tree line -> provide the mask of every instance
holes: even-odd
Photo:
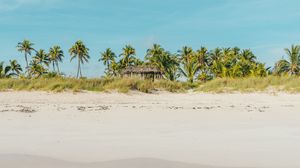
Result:
[[[231,78],[254,77],[264,77],[268,75],[300,75],[300,46],[292,44],[291,48],[286,48],[285,51],[288,58],[277,61],[273,69],[258,61],[257,58],[250,49],[241,49],[237,47],[231,48],[216,48],[209,51],[205,46],[195,50],[190,47],[185,46],[176,53],[172,53],[166,50],[160,44],[153,44],[153,46],[147,50],[144,59],[141,59],[136,56],[136,50],[131,45],[127,45],[122,49],[122,53],[118,55],[109,48],[100,53],[99,61],[103,62],[105,69],[105,76],[110,77],[117,77],[121,76],[123,70],[130,66],[144,66],[156,68],[160,70],[166,80],[175,81],[183,77],[190,83],[197,81],[207,81],[216,78]],[[17,43],[17,50],[24,55],[26,66],[24,70],[16,60],[12,60],[5,67],[4,62],[0,62],[0,78],[28,78],[53,77],[62,76],[59,65],[65,57],[65,54],[59,45],[51,47],[48,51],[42,49],[36,50],[33,43],[28,40]],[[76,60],[77,64],[77,73],[76,78],[83,77],[81,68],[83,63],[88,63],[90,58],[89,49],[82,41],[76,41],[73,46],[69,49],[70,61]]]

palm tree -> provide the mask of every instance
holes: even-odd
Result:
[[[38,78],[42,76],[42,75],[47,73],[47,71],[43,65],[39,62],[37,61],[39,60],[32,60],[28,69],[28,72],[31,77]]]
[[[277,62],[275,66],[275,72],[279,74],[282,73],[288,73],[291,75],[295,75],[299,74],[300,66],[300,46],[296,45],[292,45],[290,49],[286,48],[285,47],[285,51],[289,58],[289,60],[287,60],[283,59]]]
[[[192,58],[194,53],[192,48],[190,47],[185,46],[182,48],[183,49],[178,51],[179,55],[180,56],[182,60],[187,61],[187,60]]]
[[[33,51],[34,51],[33,45],[35,45],[28,40],[23,40],[23,41],[18,43],[17,48],[19,52],[24,52],[26,64],[26,68],[28,68],[28,60],[27,56],[32,54],[30,53]]]
[[[141,66],[145,64],[146,63],[142,60],[138,58],[133,58],[132,60],[132,64],[135,66]]]
[[[0,78],[9,78],[14,75],[13,74],[11,71],[11,67],[10,66],[6,66],[5,67],[4,62],[0,62]]]
[[[244,49],[246,50],[242,50],[241,54],[240,54],[242,58],[243,59],[247,60],[253,63],[256,62],[256,57],[250,49]]]
[[[114,77],[115,75],[115,77],[120,75],[121,67],[121,65],[114,60],[111,62],[111,72]]]
[[[55,65],[57,69],[57,73],[60,74],[59,63],[60,62],[62,62],[64,55],[63,51],[60,46],[54,46],[50,48],[49,51],[49,55],[50,63],[52,63],[53,69],[54,72],[55,70]]]
[[[164,78],[165,78],[171,81],[175,81],[180,76],[179,71],[180,62],[179,58],[175,55],[170,53],[171,52],[163,52],[163,54],[161,56],[157,57],[156,58],[153,65],[160,70],[163,74]]]
[[[162,55],[163,53],[164,55],[165,50],[158,44],[153,44],[152,48],[148,49],[146,55],[146,61],[147,59],[150,63],[151,64],[156,60],[154,59],[158,59],[155,57],[158,57]]]
[[[206,66],[208,62],[208,49],[204,47],[201,47],[198,51],[197,49],[196,55],[199,65],[202,67]]]
[[[78,61],[77,78],[79,78],[79,73],[81,78],[82,77],[81,64],[84,64],[84,62],[88,62],[89,58],[90,58],[89,54],[89,50],[82,41],[78,40],[80,41],[75,42],[75,43],[69,50],[69,52],[71,56],[71,61],[75,58],[77,57]]]
[[[16,60],[10,60],[10,66],[11,70],[15,75],[19,75],[22,71],[21,65],[19,64],[18,63]]]
[[[106,69],[106,73],[109,77],[111,74],[111,65],[114,60],[115,60],[116,56],[116,54],[109,48],[107,48],[102,54],[101,52],[101,56],[99,60],[99,61],[103,61],[104,65],[108,66],[107,67]]]
[[[123,57],[120,62],[121,62],[122,67],[125,68],[131,65],[133,61],[134,57],[136,53],[135,49],[131,46],[130,45],[126,45],[122,50],[123,50],[123,53],[119,55]]]
[[[200,64],[198,63],[198,59],[196,55],[191,47],[188,47],[184,46],[179,52],[179,54],[181,58],[183,66],[183,68],[181,70],[182,74],[188,79],[188,82],[193,83],[194,81],[195,76],[198,72],[200,68]]]
[[[222,55],[222,50],[219,48],[218,48],[214,49],[214,50],[210,52],[210,56],[213,62],[214,61],[220,61],[222,59],[223,53]]]
[[[41,49],[35,53],[37,54],[32,58],[37,62],[35,63],[39,64],[43,66],[44,65],[48,67],[50,63],[50,59],[48,54],[42,49]]]
[[[204,47],[202,47],[198,50],[197,50],[195,54],[196,54],[196,58],[199,65],[199,72],[200,70],[198,77],[201,81],[205,81],[209,79],[210,79],[209,70],[210,63],[208,49]]]

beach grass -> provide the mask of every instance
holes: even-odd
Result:
[[[175,82],[164,80],[155,81],[155,82],[148,80],[144,80],[136,78],[112,78],[90,79],[85,79],[63,78],[41,78],[37,79],[0,79],[0,91],[14,90],[18,91],[22,90],[29,91],[51,91],[55,92],[70,91],[96,91],[101,92],[108,91],[115,91],[125,93],[136,90],[137,91],[148,93],[158,90],[173,92],[182,92],[186,91],[189,87],[187,83],[183,82]]]
[[[0,79],[0,91],[14,90],[17,91],[21,90],[28,91],[51,91],[55,92],[72,91],[76,92],[79,91],[87,91],[108,92],[115,91],[123,93],[126,93],[130,91],[138,91],[146,93],[152,93],[156,91],[181,92],[182,93],[192,90],[198,92],[210,92],[214,93],[231,92],[252,92],[273,90],[274,91],[300,92],[300,77],[290,77],[284,76],[280,77],[276,76],[271,76],[267,77],[261,78],[256,77],[231,79],[233,78],[223,78],[217,79],[207,82],[201,82],[190,84],[186,82],[162,80],[153,81],[149,80],[144,80],[137,78],[108,78],[86,79],[62,78],[63,77],[53,78],[25,79]]]
[[[196,91],[207,92],[213,92],[217,93],[226,92],[253,92],[272,91],[293,92],[300,92],[300,78],[298,77],[282,76],[267,76],[269,77],[264,77],[260,78],[260,77],[238,78],[234,79],[230,78],[215,79],[213,80],[200,85],[196,90]]]

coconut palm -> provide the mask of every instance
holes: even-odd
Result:
[[[44,51],[46,50],[41,49],[37,51],[35,56],[33,58],[37,64],[39,64],[43,66],[47,66],[48,67],[50,63],[50,60],[49,55]]]
[[[4,62],[0,62],[0,78],[9,78],[14,75],[13,74],[11,71],[11,67],[10,66],[6,66],[5,67]]]
[[[151,65],[157,58],[155,57],[158,57],[162,55],[163,53],[164,55],[165,50],[158,44],[153,44],[152,48],[148,49],[146,55],[146,61],[147,59],[150,63]]]
[[[89,54],[89,50],[82,41],[78,40],[80,41],[75,42],[75,43],[69,50],[69,52],[71,56],[71,61],[75,58],[79,59],[78,60],[77,77],[78,79],[80,74],[80,77],[82,77],[81,64],[84,64],[84,62],[88,62],[89,58],[90,58]]]
[[[183,66],[181,69],[182,74],[188,79],[188,82],[193,83],[196,75],[198,72],[200,68],[200,63],[199,65],[198,59],[196,55],[191,47],[184,46],[179,52],[179,54],[181,58]]]
[[[288,60],[283,59],[277,62],[275,66],[275,73],[279,74],[284,73],[288,73],[291,75],[297,75],[299,74],[300,66],[300,46],[296,45],[292,45],[290,49],[286,48],[285,51],[289,58]]]
[[[134,57],[136,53],[135,49],[131,46],[130,45],[126,45],[122,50],[123,50],[122,54],[119,55],[123,57],[122,58],[121,61],[120,61],[123,68],[125,68],[129,66],[133,63]]]
[[[111,63],[111,72],[112,76],[116,76],[115,77],[119,76],[122,69],[121,66],[121,64],[117,63],[114,59]]]
[[[206,81],[211,78],[210,74],[209,73],[210,65],[210,61],[208,49],[204,47],[201,47],[200,49],[196,51],[195,55],[199,65],[199,72],[198,79],[202,81]]]
[[[164,77],[171,81],[175,81],[176,80],[180,77],[180,72],[179,74],[180,68],[180,61],[176,55],[172,55],[168,53],[166,53],[166,59],[167,57],[166,61],[167,60],[165,64],[167,64],[167,68],[165,68],[165,71],[163,75],[166,76]]]
[[[99,61],[103,61],[104,65],[108,66],[107,67],[106,69],[106,73],[109,77],[111,74],[111,65],[114,60],[115,60],[116,56],[116,54],[109,48],[107,48],[102,54],[101,52],[101,56],[99,60]]]
[[[163,74],[164,78],[168,79],[169,80],[173,81],[178,80],[176,79],[180,77],[179,68],[180,64],[180,60],[177,56],[172,54],[169,52],[163,52],[163,54],[155,60],[155,67],[157,67]]]
[[[34,78],[38,78],[47,73],[47,71],[43,65],[39,62],[37,61],[39,60],[32,60],[28,69],[28,72],[30,76]]]
[[[53,69],[54,72],[55,70],[55,66],[57,69],[57,73],[60,74],[59,62],[62,62],[64,55],[63,51],[60,46],[54,46],[50,48],[49,51],[49,55],[50,63],[52,63]]]
[[[200,68],[200,67],[196,59],[190,59],[186,61],[181,62],[183,63],[183,68],[181,70],[182,74],[188,79],[188,82],[193,83],[196,75],[198,72]]]
[[[185,46],[180,50],[178,51],[178,55],[183,61],[187,62],[187,60],[192,58],[194,55],[193,49],[191,47]]]
[[[197,50],[195,54],[196,54],[196,58],[200,67],[202,67],[202,68],[208,65],[208,49],[204,47],[202,47],[198,50]]]
[[[221,61],[223,54],[221,49],[219,48],[218,48],[214,49],[214,50],[210,52],[210,56],[213,62],[214,61]]]
[[[18,64],[17,60],[10,60],[10,66],[11,70],[15,75],[19,75],[22,71],[21,65],[19,64]]]
[[[145,64],[146,63],[142,60],[138,58],[135,58],[135,56],[132,60],[132,64],[135,66],[141,66]]]
[[[24,53],[26,64],[26,69],[28,66],[28,55],[31,55],[31,52],[34,51],[33,45],[35,45],[28,40],[23,40],[23,41],[18,43],[17,48],[19,52]]]
[[[256,62],[256,57],[250,49],[244,49],[246,50],[242,50],[241,54],[240,54],[242,58],[243,59],[247,60],[253,63]]]

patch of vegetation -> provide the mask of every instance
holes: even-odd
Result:
[[[136,78],[112,78],[90,79],[82,79],[66,78],[59,77],[55,78],[48,78],[26,79],[10,79],[8,78],[4,79],[0,79],[0,91],[13,90],[41,91],[52,91],[56,92],[69,91],[96,91],[100,92],[107,91],[115,91],[125,93],[136,90],[142,92],[146,93],[150,93],[156,90],[163,90],[173,92],[182,92],[189,88],[187,84],[183,82],[175,82],[164,80],[154,82],[150,80],[144,80]]]
[[[54,92],[73,91],[75,92],[82,91],[110,92],[115,91],[123,93],[127,93],[130,91],[137,91],[147,93],[152,93],[156,91],[165,91],[179,93],[183,93],[192,90],[198,92],[210,92],[214,93],[233,92],[259,92],[272,90],[273,91],[282,91],[294,93],[296,92],[300,92],[300,77],[292,76],[270,76],[266,77],[260,77],[238,78],[235,79],[231,78],[224,78],[216,79],[206,82],[192,84],[187,82],[160,80],[153,81],[149,80],[144,80],[137,78],[112,78],[90,79],[86,79],[64,78],[60,77],[52,78],[24,79],[0,79],[0,90],[3,91],[11,90],[38,91],[50,91]]]
[[[198,91],[205,92],[213,92],[217,93],[226,92],[252,92],[263,91],[272,90],[276,91],[295,92],[299,92],[300,90],[300,77],[292,76],[270,76],[266,77],[260,77],[238,78],[234,79],[230,78],[222,78],[213,80],[206,83],[201,84],[196,90]]]

